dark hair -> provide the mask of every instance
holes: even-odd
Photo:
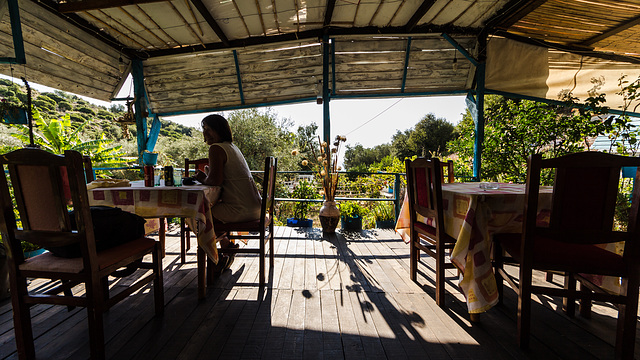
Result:
[[[205,125],[217,133],[221,138],[223,142],[233,142],[231,130],[229,126],[228,122],[223,116],[215,114],[206,116],[201,122],[202,127]]]

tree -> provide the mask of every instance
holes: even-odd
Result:
[[[353,147],[347,145],[344,156],[344,164],[346,170],[360,172],[366,172],[372,164],[381,162],[386,157],[390,155],[392,149],[390,144],[384,144],[378,145],[372,148],[364,148],[361,144],[357,144]]]
[[[596,110],[573,111],[568,107],[557,106],[526,100],[509,99],[499,96],[487,96],[485,102],[485,129],[482,150],[481,174],[483,179],[497,181],[523,183],[526,179],[527,160],[530,155],[541,153],[546,159],[587,149],[587,139],[598,134],[601,121],[593,118],[597,114]],[[458,137],[449,143],[449,148],[459,156],[456,162],[456,168],[471,172],[473,161],[475,134],[475,125],[468,110],[456,128]],[[600,100],[592,98],[596,105]]]
[[[404,132],[399,131],[392,137],[392,145],[396,156],[401,160],[405,158],[415,156],[415,155],[430,158],[434,155],[448,155],[447,144],[453,137],[454,126],[444,119],[435,117],[432,113],[426,115],[417,123],[415,127]]]

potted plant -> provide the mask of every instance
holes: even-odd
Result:
[[[298,227],[312,227],[313,221],[307,218],[308,212],[312,204],[307,201],[297,201],[294,205],[294,218],[287,218],[287,226]],[[300,180],[291,193],[291,198],[303,200],[314,199],[318,197],[318,193],[312,183],[306,180]]]
[[[385,229],[394,228],[395,224],[395,220],[394,207],[392,203],[388,202],[380,202],[375,205],[372,210],[375,220],[376,228],[383,228]]]
[[[354,201],[346,201],[339,205],[341,217],[341,226],[342,230],[347,231],[362,231],[362,219],[366,212],[365,208],[361,206],[358,202]]]

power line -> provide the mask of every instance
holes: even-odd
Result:
[[[357,127],[346,134],[345,135],[345,136],[350,134],[354,132],[362,127],[375,119],[394,106],[404,99],[405,98],[400,98],[400,99],[370,119]]]

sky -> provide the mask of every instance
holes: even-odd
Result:
[[[334,100],[330,102],[331,138],[339,134],[347,137],[346,145],[353,146],[359,144],[366,148],[390,142],[393,135],[398,131],[403,131],[413,128],[425,115],[432,113],[438,118],[443,118],[455,125],[461,120],[466,107],[464,96],[433,96],[431,97],[418,97],[375,99],[351,99]],[[323,135],[323,106],[313,102],[274,106],[270,108],[278,118],[290,118],[294,123],[292,131],[296,130],[299,125],[307,125],[314,122],[318,125],[318,134]],[[208,114],[200,114],[164,117],[163,119],[172,121],[187,126],[199,128],[201,119]],[[54,89],[30,82],[31,87],[41,92],[50,92]],[[109,106],[109,103],[77,95],[82,98],[97,105]],[[129,86],[125,85],[118,97],[126,97]],[[22,81],[18,79],[13,80],[22,86]]]

